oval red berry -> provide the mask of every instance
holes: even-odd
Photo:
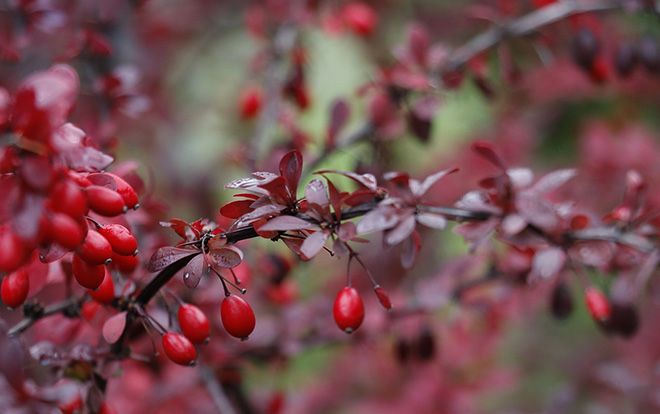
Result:
[[[0,290],[2,301],[5,305],[11,308],[15,308],[22,305],[26,299],[29,291],[29,278],[27,273],[24,269],[20,269],[15,272],[9,274],[2,280],[2,284]]]
[[[179,307],[178,314],[178,319],[179,325],[184,335],[192,342],[197,344],[206,342],[210,335],[210,324],[208,319],[204,313],[196,306],[189,304],[183,304]]]
[[[232,294],[224,299],[221,305],[221,320],[226,331],[231,335],[240,339],[245,339],[251,334],[255,327],[256,321],[254,313],[250,305],[241,297]]]
[[[87,198],[90,208],[99,215],[110,217],[120,215],[126,211],[126,205],[123,198],[118,192],[106,187],[95,185],[89,185],[86,189]]]
[[[167,357],[172,361],[180,365],[186,366],[190,366],[194,364],[197,357],[197,352],[193,344],[183,335],[173,332],[166,332],[162,338],[162,346]]]
[[[347,333],[351,333],[359,328],[363,321],[364,317],[364,307],[362,299],[356,289],[351,287],[344,287],[337,295],[334,303],[333,314],[335,321],[338,327]]]

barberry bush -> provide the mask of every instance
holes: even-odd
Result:
[[[660,411],[660,282],[660,3],[653,0],[293,1],[7,0],[0,2],[0,295],[0,411],[8,413],[417,413],[548,412],[648,413]]]

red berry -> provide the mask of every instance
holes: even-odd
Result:
[[[139,263],[138,257],[135,255],[127,256],[119,255],[113,252],[112,258],[113,264],[117,270],[124,274],[131,274],[137,267]]]
[[[251,334],[255,327],[256,323],[254,312],[249,304],[245,300],[238,296],[233,294],[224,298],[221,307],[221,318],[223,326],[228,333],[236,338],[245,339]]]
[[[15,308],[23,304],[27,297],[29,289],[29,278],[27,273],[24,269],[20,269],[15,272],[9,274],[3,279],[1,287],[1,296],[4,304],[11,308]]]
[[[115,289],[114,282],[112,276],[105,266],[101,266],[105,269],[103,280],[98,288],[94,290],[88,290],[88,294],[96,301],[103,304],[111,304],[115,297]]]
[[[137,250],[137,242],[135,238],[127,228],[119,224],[110,224],[99,227],[98,232],[106,238],[112,247],[112,250],[119,255],[127,256],[134,255]]]
[[[104,402],[101,406],[99,410],[99,414],[117,414],[117,411],[113,408],[106,402]]]
[[[195,347],[185,336],[174,332],[166,332],[162,338],[162,346],[167,357],[172,361],[180,365],[189,366],[194,364],[197,354]]]
[[[108,240],[98,232],[90,229],[87,234],[82,244],[78,247],[77,252],[81,258],[90,264],[104,264],[110,260],[112,256],[112,248]]]
[[[78,255],[74,253],[72,264],[72,273],[78,283],[82,286],[88,289],[96,289],[100,286],[104,279],[106,270],[104,265],[100,264],[96,265],[88,263]]]
[[[388,294],[387,293],[382,287],[378,286],[376,286],[375,288],[374,286],[374,291],[380,303],[385,309],[389,310],[392,306],[391,301]]]
[[[345,24],[355,33],[364,37],[371,35],[373,32],[377,23],[377,15],[371,6],[361,2],[352,2],[345,5],[342,15]]]
[[[17,236],[13,230],[12,230],[6,226],[4,228],[0,228],[0,272],[10,272],[18,268],[23,262],[27,254],[26,247],[23,241]]]
[[[75,220],[71,217],[65,214],[59,213],[54,213],[50,219],[50,235],[54,241],[55,241],[60,245],[68,249],[73,249],[80,245],[83,240],[84,236],[80,223]]]
[[[608,320],[611,314],[611,306],[608,300],[600,290],[590,287],[585,290],[585,299],[588,310],[591,315],[595,320],[600,321],[604,321]]]
[[[179,307],[178,314],[178,319],[179,325],[184,335],[191,341],[198,344],[203,343],[209,338],[210,332],[210,324],[208,319],[204,313],[196,306],[189,304],[183,304]]]
[[[95,185],[91,185],[86,188],[88,202],[91,209],[98,214],[104,216],[111,217],[119,215],[126,211],[126,206],[123,198],[118,192],[106,187]]]
[[[76,395],[70,400],[66,402],[60,403],[58,407],[62,412],[62,414],[74,414],[82,411],[83,403],[82,399],[81,399],[80,395]]]
[[[347,333],[351,333],[359,328],[364,318],[364,307],[363,302],[357,290],[351,287],[345,287],[339,291],[335,300],[333,310],[334,319],[339,328]]]
[[[86,196],[79,186],[69,179],[65,179],[58,182],[50,193],[50,205],[52,210],[58,212],[66,214],[74,218],[80,218],[87,214],[89,209]]]
[[[83,304],[80,312],[82,317],[90,323],[93,319],[101,306],[98,302],[92,301],[88,301]]]
[[[255,87],[248,88],[241,94],[239,104],[241,117],[244,119],[251,119],[257,116],[261,109],[263,100],[262,93],[260,89]]]
[[[133,187],[127,182],[122,178],[115,174],[109,173],[105,173],[113,178],[116,184],[116,190],[122,198],[126,206],[131,209],[137,209],[139,206],[139,201],[137,193]]]

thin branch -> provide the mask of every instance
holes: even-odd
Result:
[[[7,336],[14,336],[19,334],[30,328],[33,324],[39,320],[56,314],[70,312],[75,312],[79,311],[81,304],[82,306],[83,299],[75,298],[69,298],[69,299],[49,305],[41,312],[32,316],[24,318],[11,328],[8,331]]]
[[[541,8],[501,25],[492,28],[476,36],[460,47],[454,50],[444,65],[443,72],[456,70],[462,67],[474,57],[494,47],[508,38],[529,35],[548,25],[576,14],[611,10],[622,8],[622,0],[567,0],[557,2]]]
[[[213,372],[207,364],[202,364],[199,369],[200,376],[213,402],[217,408],[219,413],[226,414],[235,414],[237,412],[231,404],[229,399],[223,389],[222,386],[215,376]]]

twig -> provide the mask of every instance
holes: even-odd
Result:
[[[448,72],[459,69],[465,65],[472,58],[492,48],[508,38],[528,35],[537,31],[543,27],[579,13],[604,11],[622,8],[622,1],[618,0],[567,0],[557,2],[541,8],[501,25],[492,28],[476,36],[460,47],[454,50],[444,65],[442,72]]]
[[[14,336],[23,332],[29,328],[37,321],[46,317],[61,313],[78,311],[79,310],[83,300],[76,298],[70,298],[64,301],[52,304],[43,309],[43,311],[31,316],[24,318],[6,332],[8,336]]]
[[[199,370],[200,376],[219,413],[224,414],[235,414],[236,411],[231,404],[220,383],[216,378],[213,372],[207,364],[201,364]]]

